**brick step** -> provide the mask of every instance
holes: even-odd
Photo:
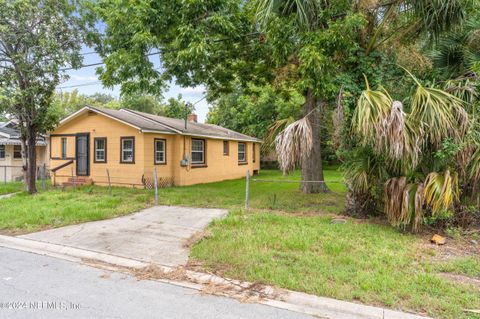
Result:
[[[62,185],[65,186],[76,186],[91,185],[93,184],[92,180],[90,178],[78,177],[70,178],[72,177],[68,178],[67,182],[63,182]]]
[[[90,182],[91,180],[90,178],[80,177],[73,177],[75,178],[70,177],[69,179],[68,177],[68,182],[84,182],[82,183]]]

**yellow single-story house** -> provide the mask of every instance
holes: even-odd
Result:
[[[187,120],[169,118],[127,109],[114,110],[87,106],[62,120],[56,129],[49,134],[50,142],[50,165],[52,173],[52,182],[56,185],[69,185],[73,183],[92,183],[98,185],[108,185],[110,179],[111,185],[137,187],[144,187],[153,184],[154,167],[161,186],[170,185],[182,186],[219,181],[244,177],[249,170],[250,174],[258,173],[260,168],[260,140],[216,125],[197,123],[195,115],[191,115]]]

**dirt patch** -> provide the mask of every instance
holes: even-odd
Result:
[[[426,251],[434,252],[431,254],[431,260],[437,262],[443,262],[453,258],[475,256],[480,256],[480,245],[472,243],[469,239],[457,239],[447,238],[446,244],[440,246],[430,243],[431,234],[421,236],[423,244],[420,246]]]
[[[201,231],[196,232],[191,236],[183,241],[182,246],[183,248],[187,249],[191,249],[194,245],[202,240],[202,239],[206,238],[210,238],[214,235],[213,234],[209,229]]]
[[[452,281],[464,284],[469,284],[474,286],[479,289],[480,289],[480,279],[473,278],[462,275],[457,274],[445,273],[439,273],[438,275]]]

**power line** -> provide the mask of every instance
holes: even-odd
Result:
[[[88,67],[97,66],[105,64],[105,62],[96,62],[98,63],[86,64],[81,66],[77,68],[72,67],[64,68],[60,69],[60,71],[62,71],[75,70],[84,68]],[[157,51],[159,52],[155,52],[147,54],[144,56],[146,57],[154,55],[157,55],[163,52]]]
[[[81,87],[93,85],[99,84],[103,83],[100,81],[96,81],[94,82],[90,82],[74,85],[65,86],[61,87],[56,87],[59,89],[65,89],[70,88]]]
[[[60,69],[60,71],[76,70],[88,67],[97,66],[105,64],[105,62],[98,62],[96,63],[86,64],[81,66],[77,68],[72,67],[64,68]],[[164,50],[146,54],[145,57],[156,55],[164,53],[178,52],[179,51],[183,49],[170,49],[168,50],[164,49]],[[215,43],[226,41],[232,39],[231,37],[226,37],[224,38],[210,40]],[[259,32],[253,32],[245,34],[239,36],[242,37],[247,37],[251,36],[258,35],[261,33]],[[93,54],[97,52],[88,52],[83,54],[81,55],[84,55]]]

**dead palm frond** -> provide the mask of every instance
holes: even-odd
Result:
[[[387,156],[387,164],[399,171],[398,166],[401,166],[400,170],[406,171],[417,165],[421,148],[421,139],[423,135],[422,129],[414,127],[407,119],[407,115],[403,110],[403,106],[401,102],[392,100],[389,94],[385,90],[375,91],[371,90],[367,83],[367,89],[362,94],[358,101],[352,121],[352,129],[355,134],[360,137],[360,140],[363,145],[371,145],[377,154],[383,154]]]
[[[262,145],[261,150],[263,154],[268,154],[272,153],[275,149],[275,140],[276,138],[280,133],[282,131],[289,125],[296,121],[294,119],[293,117],[289,117],[287,118],[278,120],[273,123],[268,127],[266,135],[264,139],[264,143]]]
[[[357,103],[352,119],[352,130],[356,135],[360,137],[361,143],[364,145],[377,145],[379,144],[374,142],[378,139],[378,131],[382,129],[382,124],[387,118],[390,113],[391,106],[393,101],[386,90],[371,90],[368,83],[368,80],[365,78],[367,88],[362,93]]]
[[[424,192],[424,188],[425,188],[423,183],[418,183],[416,188],[414,202],[414,211],[413,209],[414,215],[412,225],[412,229],[413,231],[417,231],[419,226],[421,225],[423,217],[423,208],[425,201]]]
[[[446,170],[442,175],[434,171],[428,175],[425,181],[425,187],[424,192],[425,202],[431,209],[433,216],[441,210],[446,210],[450,209],[453,203],[458,200],[459,196],[458,177],[457,173],[451,173],[450,170]]]
[[[422,222],[423,217],[424,195],[423,197],[424,187],[422,183],[408,183],[405,176],[388,179],[384,186],[384,200],[385,204],[384,208],[387,218],[392,225],[396,227],[404,227],[411,226],[412,231],[417,231]]]
[[[387,218],[392,225],[397,227],[401,225],[403,219],[402,217],[405,213],[402,211],[409,206],[404,204],[404,195],[407,188],[407,182],[406,177],[402,176],[403,177],[395,177],[390,179],[385,182],[384,189],[384,208]]]
[[[425,130],[425,138],[433,145],[438,146],[448,137],[453,137],[457,140],[463,138],[468,130],[470,124],[469,117],[464,108],[464,102],[460,99],[451,94],[439,89],[426,87],[421,84],[408,70],[406,70],[417,84],[417,88],[412,99],[411,106],[412,111],[409,117],[411,121],[412,125],[417,125]]]
[[[310,152],[313,146],[312,129],[308,119],[308,115],[303,118],[289,125],[275,138],[276,150],[280,168],[284,174],[286,174],[302,164]]]

